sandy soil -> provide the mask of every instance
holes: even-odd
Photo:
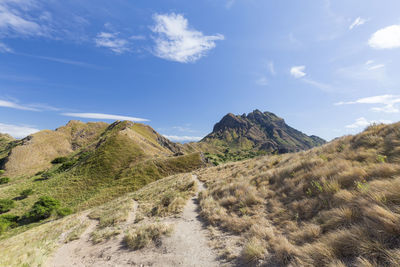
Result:
[[[174,231],[170,237],[163,238],[161,246],[157,247],[146,248],[138,251],[131,251],[125,248],[122,243],[123,233],[108,241],[94,245],[89,240],[90,234],[96,227],[97,221],[91,220],[90,224],[79,239],[63,245],[56,252],[48,261],[46,266],[51,267],[90,266],[186,266],[207,267],[220,266],[221,264],[216,258],[216,254],[210,247],[208,243],[207,231],[204,227],[198,214],[198,209],[197,198],[198,192],[204,189],[203,184],[199,181],[195,175],[191,175],[199,184],[197,194],[187,202],[180,217],[166,219],[166,222],[174,224]],[[136,205],[136,203],[125,225],[127,227],[134,222],[135,216]]]

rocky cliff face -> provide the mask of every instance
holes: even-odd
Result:
[[[202,141],[234,149],[262,150],[268,152],[276,152],[280,153],[293,152],[308,149],[325,143],[325,140],[316,136],[309,136],[287,125],[283,119],[270,112],[263,112],[256,110],[248,114],[236,115],[230,113],[223,117],[214,127],[213,132],[206,136]]]

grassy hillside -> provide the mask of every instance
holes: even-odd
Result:
[[[125,239],[130,240],[129,244],[136,245],[143,245],[143,243],[153,241],[142,238],[140,244],[133,237],[146,226],[160,225],[157,221],[162,217],[175,214],[181,211],[183,206],[194,191],[195,185],[190,175],[184,174],[169,177],[152,183],[133,193],[126,194],[109,202],[86,211],[71,215],[64,218],[39,224],[34,228],[15,235],[6,239],[0,240],[0,266],[43,266],[50,254],[59,246],[63,244],[79,238],[91,222],[90,219],[98,221],[97,227],[90,233],[92,242],[97,243],[113,237],[120,234],[125,236]],[[132,224],[125,225],[130,213],[133,213],[133,200],[137,201],[138,205],[135,222]],[[151,212],[155,210],[159,211],[157,213]]]
[[[215,229],[214,234],[215,246],[220,248],[223,257],[252,265],[295,266],[400,266],[400,123],[391,125],[374,125],[359,135],[343,137],[323,146],[304,152],[259,158],[238,163],[233,163],[198,171],[199,178],[206,182],[208,189],[201,197],[201,214]],[[234,237],[240,237],[237,243]]]
[[[6,173],[1,175],[15,174],[7,178],[7,183],[0,185],[0,201],[12,202],[10,207],[1,212],[0,219],[5,216],[16,216],[0,230],[0,235],[3,231],[2,239],[36,225],[27,223],[24,219],[38,200],[45,195],[60,202],[60,207],[69,209],[73,212],[96,206],[111,200],[125,193],[135,191],[149,183],[170,175],[178,173],[189,172],[203,166],[203,161],[199,152],[178,156],[173,156],[180,147],[157,134],[151,127],[141,124],[134,124],[130,122],[117,122],[111,125],[95,124],[84,124],[80,122],[70,122],[67,126],[59,128],[55,131],[42,131],[24,141],[18,146],[12,149],[6,165]],[[35,162],[41,162],[41,168],[32,166],[23,155],[22,150],[31,157],[38,157]],[[27,172],[22,175],[14,175],[20,172],[10,171],[11,162],[13,167],[19,166]],[[38,171],[32,175],[33,171]]]
[[[30,176],[38,172],[51,167],[51,162],[54,158],[68,155],[78,150],[94,141],[107,126],[107,123],[84,123],[77,121],[70,121],[66,126],[58,128],[54,131],[47,130],[41,131],[17,142],[15,147],[11,151],[10,155],[6,159],[3,167],[6,171],[6,175],[11,177],[20,176]]]

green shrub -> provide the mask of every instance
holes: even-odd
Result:
[[[69,169],[74,166],[77,162],[78,161],[76,158],[75,160],[71,160],[63,163],[58,169],[59,172],[65,171]]]
[[[1,177],[0,180],[0,185],[3,184],[9,183],[10,179],[9,177]]]
[[[18,226],[17,222],[18,222],[19,217],[14,215],[4,215],[0,216],[0,235],[10,228],[16,227]]]
[[[9,199],[0,199],[0,214],[3,213],[7,212],[12,208],[16,205],[15,204],[13,200]]]
[[[61,209],[57,209],[57,215],[60,217],[64,217],[68,215],[72,214],[72,210],[69,208],[59,208]]]
[[[40,197],[38,201],[34,203],[34,204],[29,212],[25,214],[23,220],[26,222],[32,222],[41,221],[39,220],[45,219],[51,216],[53,212],[57,210],[58,209],[60,205],[59,201],[51,197],[47,196],[42,196],[44,197]]]
[[[33,190],[31,189],[26,189],[22,191],[21,191],[20,195],[21,199],[24,199],[28,197],[28,196],[33,194]]]
[[[58,164],[63,163],[68,161],[68,158],[66,157],[58,157],[51,161],[52,164]]]
[[[5,172],[5,170],[0,170],[0,175],[3,175]]]

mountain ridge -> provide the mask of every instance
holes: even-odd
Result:
[[[269,112],[262,112],[258,110],[254,110],[253,112],[241,115],[236,115],[229,113],[222,118],[214,127],[212,132],[202,139],[201,142],[212,143],[217,145],[221,145],[236,149],[246,149],[264,151],[270,153],[280,153],[295,152],[308,149],[324,144],[325,140],[314,135],[309,136],[287,125],[284,120],[273,113]]]

